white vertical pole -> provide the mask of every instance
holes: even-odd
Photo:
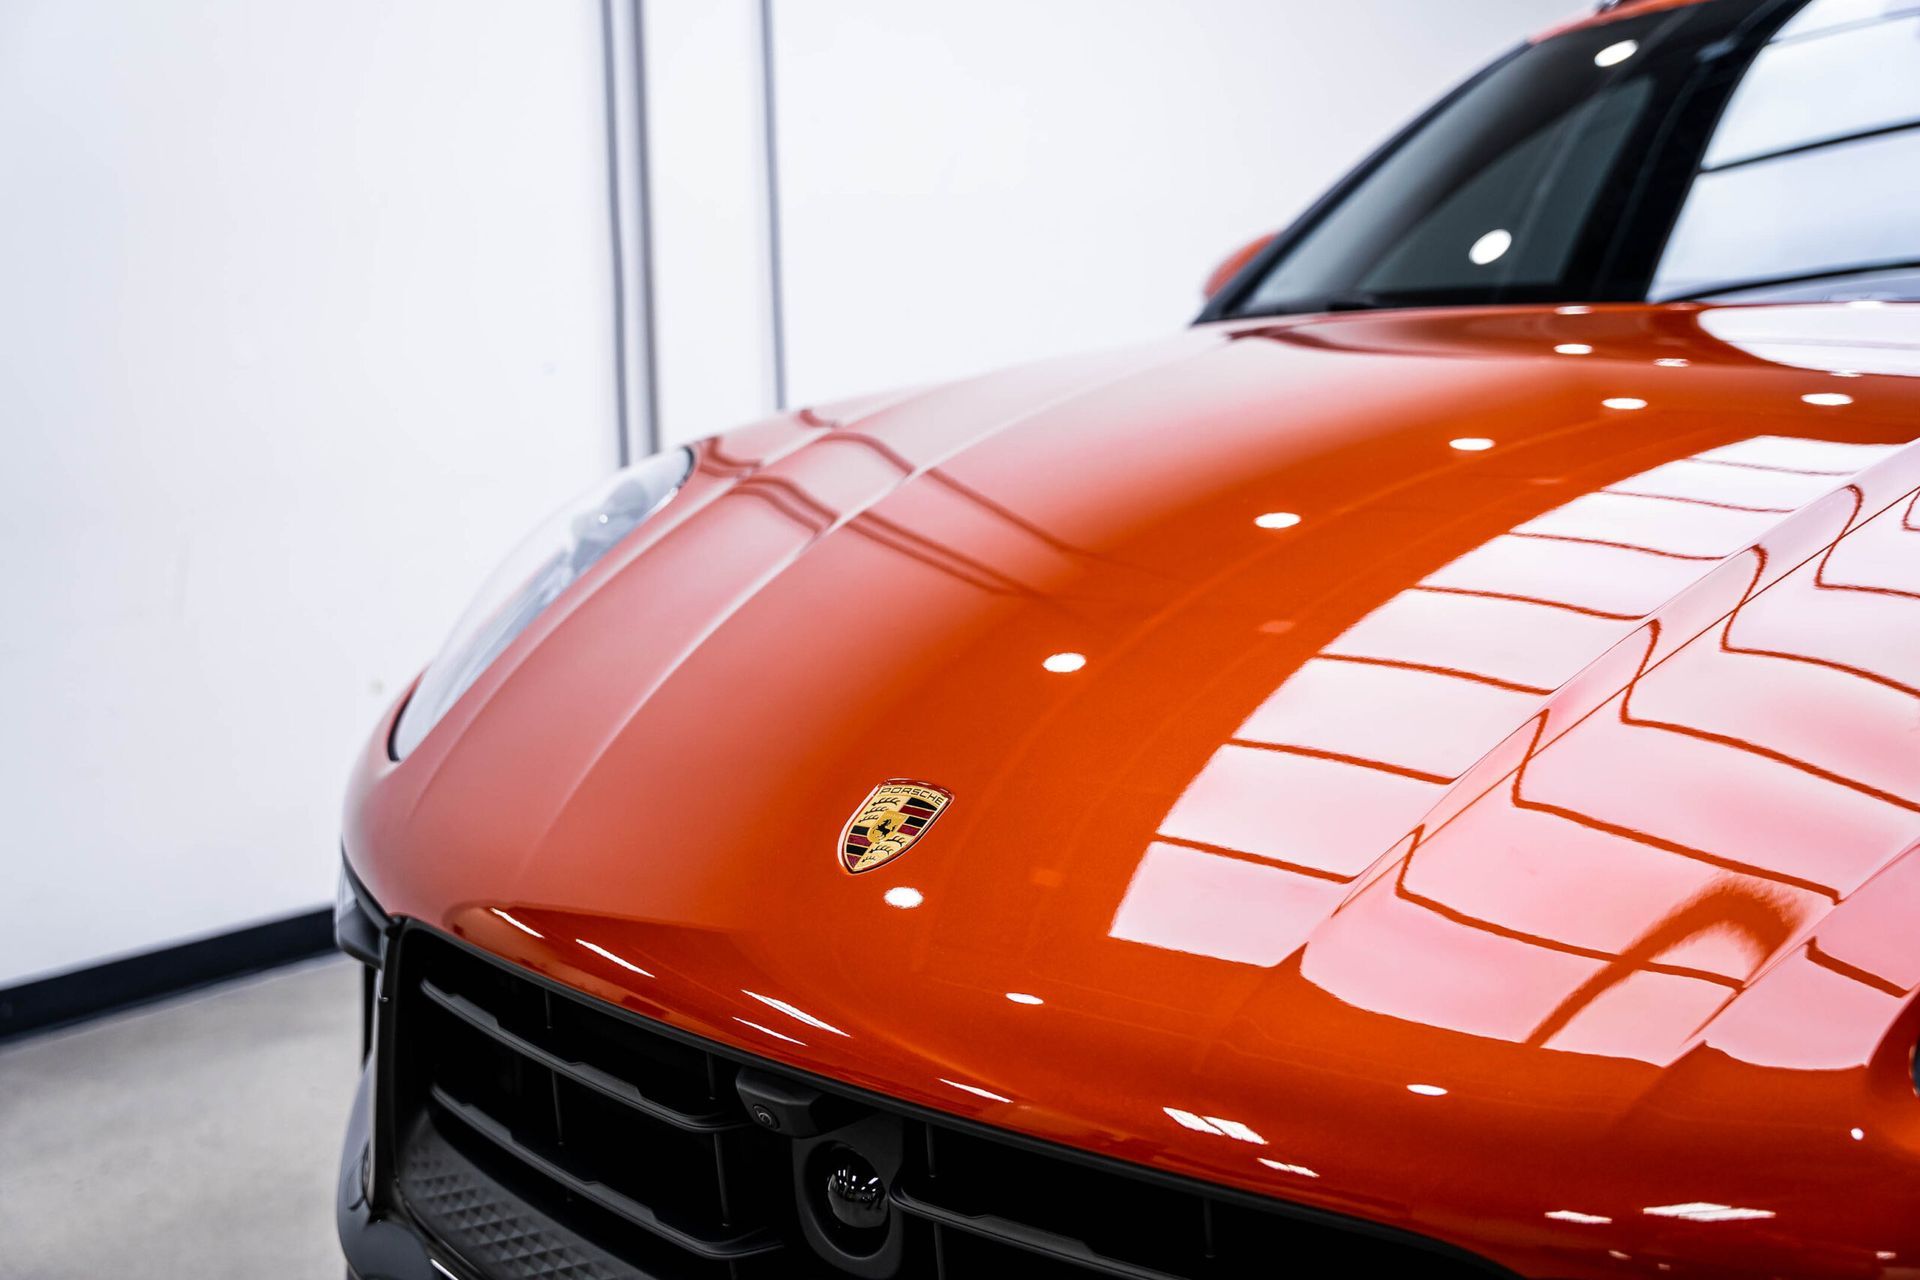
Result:
[[[615,369],[617,408],[617,455],[621,465],[657,451],[662,443],[656,380],[652,240],[645,74],[643,0],[602,0],[602,11],[608,155],[609,211],[613,256]]]
[[[778,148],[776,64],[772,7],[772,0],[759,0],[759,52],[762,105],[762,142],[766,192],[767,281],[769,329],[768,339],[775,410],[787,409],[787,380]]]

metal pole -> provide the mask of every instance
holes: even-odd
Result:
[[[762,85],[762,135],[765,175],[768,260],[769,342],[775,410],[787,409],[785,321],[778,153],[777,109],[772,0],[759,0],[760,65]]]
[[[642,0],[602,0],[608,187],[613,276],[617,457],[623,466],[662,447],[656,379],[651,210]]]

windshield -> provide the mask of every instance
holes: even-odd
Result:
[[[1388,307],[1702,299],[1755,301],[1920,298],[1920,0],[1704,0],[1577,29],[1521,50],[1470,82],[1308,214],[1202,318]]]

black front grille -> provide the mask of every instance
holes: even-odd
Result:
[[[394,998],[380,1046],[388,1158],[379,1162],[385,1196],[419,1225],[452,1264],[486,1280],[706,1280],[857,1275],[952,1280],[981,1276],[1121,1276],[1149,1280],[1372,1274],[1445,1277],[1503,1274],[1484,1262],[1412,1237],[1067,1151],[815,1081],[670,1033],[631,1014],[552,985],[420,927],[407,927],[390,951],[385,990]],[[884,1175],[890,1207],[885,1228],[849,1228],[826,1210],[828,1168],[852,1151]],[[755,1123],[741,1092],[769,1085],[782,1097],[815,1098],[818,1120],[775,1133]]]

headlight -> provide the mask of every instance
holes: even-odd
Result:
[[[421,679],[395,727],[391,745],[395,759],[408,755],[475,680],[548,605],[614,546],[663,506],[684,483],[693,467],[693,451],[683,448],[654,456],[618,472],[557,513],[522,543],[487,581]]]

